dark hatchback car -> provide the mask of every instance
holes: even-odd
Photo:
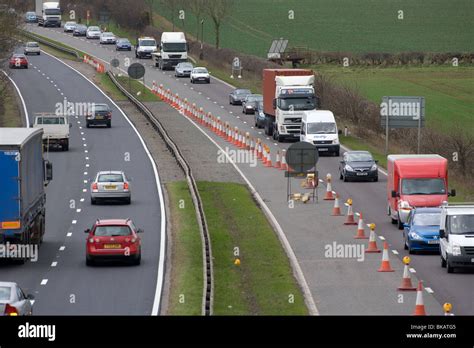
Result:
[[[254,113],[258,102],[263,101],[263,96],[258,94],[251,94],[246,96],[242,103],[242,112],[245,114],[250,114]]]
[[[229,98],[229,104],[234,105],[241,105],[246,96],[252,94],[250,90],[246,89],[236,89],[230,93]]]
[[[25,22],[28,23],[37,23],[38,21],[38,20],[37,16],[35,12],[29,11],[30,12],[26,12],[25,17]]]
[[[116,42],[116,51],[122,50],[126,50],[131,51],[132,47],[131,43],[128,39],[124,38],[118,38]]]
[[[74,29],[73,32],[73,36],[86,36],[87,28],[87,26],[85,25],[77,24]]]
[[[86,119],[86,127],[89,128],[90,126],[101,125],[105,125],[109,128],[111,128],[111,124],[112,112],[110,108],[107,104],[94,104],[92,108],[87,112]]]
[[[263,101],[258,101],[256,106],[254,114],[255,116],[255,127],[258,128],[264,128],[265,124],[265,116],[263,106]]]
[[[366,151],[349,151],[344,153],[343,158],[340,162],[339,169],[339,175],[340,179],[346,182],[350,179],[358,180],[371,181],[378,181],[378,167],[377,165],[378,161],[373,159],[373,157],[370,152]]]

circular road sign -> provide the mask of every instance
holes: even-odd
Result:
[[[134,79],[139,79],[143,77],[145,73],[145,68],[142,64],[138,63],[134,63],[130,65],[127,71],[129,76]]]
[[[116,67],[115,68],[119,67],[120,63],[120,62],[117,58],[113,58],[115,59],[112,59],[110,63],[112,67]]]
[[[318,162],[319,156],[316,146],[307,142],[298,142],[291,145],[288,149],[286,153],[286,161],[288,166],[292,168],[296,172],[301,173],[306,172],[314,168]]]

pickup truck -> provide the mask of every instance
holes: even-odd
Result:
[[[43,113],[41,114],[35,114],[34,124],[31,126],[34,128],[38,128],[43,129],[43,144],[47,149],[51,146],[58,146],[64,151],[69,151],[69,145],[70,127],[72,126],[68,121],[67,116],[62,115],[58,115],[51,113]]]

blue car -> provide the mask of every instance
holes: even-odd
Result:
[[[128,39],[120,38],[116,40],[116,51],[122,50],[126,50],[131,51],[132,47],[130,42]]]
[[[416,208],[411,211],[408,217],[407,223],[404,224],[403,236],[404,240],[404,249],[409,251],[410,255],[411,254],[417,251],[430,251],[439,252],[439,243],[440,241],[439,236],[441,209],[439,208]]]

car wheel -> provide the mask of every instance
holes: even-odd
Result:
[[[131,197],[129,197],[125,199],[125,204],[129,205],[130,203],[131,205]]]
[[[134,257],[132,260],[132,265],[140,265],[141,261],[141,252],[137,255],[139,256]]]
[[[38,52],[37,55],[40,55],[42,53]]]
[[[343,180],[343,176],[341,171],[339,171],[339,179],[342,180]]]
[[[444,256],[440,255],[441,261],[441,266],[442,268],[446,268],[446,260],[442,257]]]
[[[454,267],[452,267],[450,263],[448,258],[446,258],[446,265],[447,273],[454,273]]]
[[[406,237],[404,234],[404,250],[408,250],[409,248]]]
[[[68,141],[63,145],[62,146],[62,151],[69,151],[69,143]]]
[[[415,250],[413,250],[409,245],[408,248],[408,253],[411,255],[416,253]]]
[[[90,128],[90,123],[88,122],[86,122],[86,128]]]
[[[378,182],[378,176],[374,178],[373,181],[374,182]]]
[[[111,128],[111,122],[108,122],[107,124],[107,128]]]
[[[86,259],[86,266],[93,266],[95,263],[93,259],[89,256],[87,254]]]
[[[91,205],[96,205],[97,203],[97,199],[96,198],[92,198],[91,196],[90,202],[91,200]]]
[[[348,179],[346,175],[344,173],[343,176],[343,180],[344,182],[348,182]]]
[[[404,227],[402,221],[401,223],[400,215],[398,215],[398,219],[397,222],[398,228],[399,230],[403,230]]]
[[[339,151],[335,151],[334,154],[335,157],[339,157],[340,155],[340,151],[338,150]]]

